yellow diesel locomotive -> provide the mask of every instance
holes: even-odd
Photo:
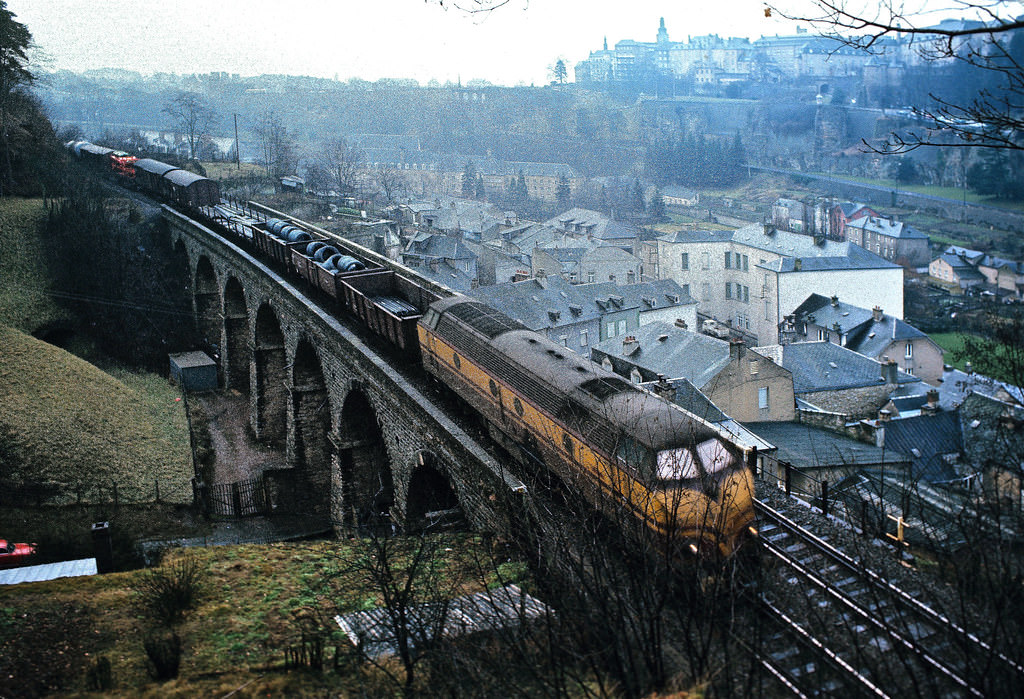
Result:
[[[578,488],[597,509],[627,513],[632,521],[669,542],[679,551],[698,553],[703,557],[729,556],[740,546],[754,520],[752,477],[740,451],[716,427],[556,344],[483,303],[458,295],[433,303],[417,324],[423,367],[454,390],[510,440],[538,456],[564,482]]]

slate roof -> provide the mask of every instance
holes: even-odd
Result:
[[[897,265],[848,241],[841,242],[817,239],[811,236],[768,228],[760,224],[754,224],[736,230],[718,231],[679,231],[659,237],[658,240],[673,243],[733,242],[780,255],[781,259],[755,266],[778,272],[796,272],[796,259],[800,260],[801,271],[813,271],[851,269],[899,269]]]
[[[730,349],[729,342],[676,327],[660,320],[641,326],[629,334],[635,338],[640,348],[625,354],[622,337],[610,338],[594,346],[597,350],[655,374],[661,374],[670,379],[685,378],[699,388],[704,387],[728,365],[730,360]]]
[[[50,580],[65,577],[89,576],[97,574],[97,564],[95,558],[83,559],[36,565],[0,570],[0,585],[7,585]]]
[[[941,382],[936,388],[939,394],[939,405],[944,410],[951,410],[960,405],[970,393],[976,393],[1004,400],[1015,401],[1019,404],[1024,405],[1024,389],[975,373],[968,374],[958,369],[950,368],[944,371]]]
[[[846,218],[848,219],[855,214],[863,209],[871,208],[864,204],[855,202],[840,202],[837,206]]]
[[[443,261],[438,264],[436,270],[429,264],[416,268],[417,274],[424,276],[453,290],[461,292],[467,292],[472,288],[473,282],[473,277],[462,270],[454,267]]]
[[[619,285],[613,282],[605,282],[581,285],[581,289],[593,290],[597,295],[618,295],[623,298],[625,307],[639,307],[641,313],[661,309],[695,304],[697,303],[674,279],[662,279],[632,284]]]
[[[904,464],[908,461],[905,456],[890,449],[882,449],[829,430],[813,427],[803,423],[787,422],[748,422],[744,425],[753,433],[777,446],[776,458],[802,468],[816,468],[832,466],[863,466],[879,464]]]
[[[887,219],[869,216],[846,222],[847,228],[858,228],[891,238],[906,239],[928,239],[928,235],[900,221],[892,221]]]
[[[984,279],[984,276],[968,259],[961,255],[944,251],[939,258],[946,262],[957,274],[962,280],[969,280],[973,279],[978,280]]]
[[[595,303],[593,293],[581,293],[576,287],[560,277],[550,276],[543,280],[536,279],[469,290],[466,294],[490,305],[535,331],[598,319],[602,314],[602,309]],[[571,306],[575,306],[579,313],[575,314]]]
[[[893,420],[883,423],[885,431],[885,448],[898,451],[912,460],[912,473],[914,480],[923,479],[930,482],[941,482],[953,480],[958,477],[952,465],[945,462],[942,455],[953,454],[960,455],[963,450],[960,421],[957,412],[945,411],[932,415],[922,415]]]
[[[781,346],[781,365],[793,374],[794,394],[811,393],[829,390],[840,390],[883,385],[882,366],[878,361],[830,342],[818,341],[793,343]],[[902,385],[920,382],[920,378],[898,371],[897,384]],[[760,347],[752,350],[759,351]]]
[[[612,240],[635,239],[639,237],[639,231],[635,227],[615,220],[599,212],[580,208],[573,208],[547,220],[544,224],[562,230],[575,231],[575,225],[579,224],[586,228],[586,232],[591,233],[593,237],[602,240]]]
[[[875,321],[873,311],[852,305],[838,299],[833,300],[818,294],[811,294],[794,312],[798,320],[803,320],[833,331],[838,324],[841,333],[847,333],[846,348],[871,357],[878,357],[893,341],[904,341],[929,337],[925,333],[901,320],[883,312],[880,320]]]
[[[416,234],[410,241],[405,253],[418,255],[427,258],[434,258],[450,260],[461,259],[475,259],[475,255],[459,238],[441,234],[428,234]]]

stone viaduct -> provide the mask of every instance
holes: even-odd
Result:
[[[423,387],[422,380],[396,369],[396,359],[376,350],[299,287],[226,238],[166,206],[162,209],[176,254],[189,270],[198,329],[218,350],[216,358],[222,385],[248,395],[251,429],[259,441],[286,447],[287,467],[264,474],[270,483],[276,508],[328,518],[338,531],[379,519],[384,511],[399,528],[416,528],[428,512],[460,506],[473,528],[501,533],[513,526],[509,520],[529,495],[523,483],[505,469],[504,464],[449,417]]]

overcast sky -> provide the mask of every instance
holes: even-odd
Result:
[[[125,68],[148,74],[160,71],[178,73],[221,71],[246,75],[277,73],[374,80],[384,77],[467,81],[478,77],[499,84],[541,84],[549,80],[548,68],[561,55],[570,67],[608,39],[609,46],[622,39],[653,41],[662,16],[673,41],[703,34],[752,37],[793,33],[792,25],[764,17],[764,0],[514,0],[490,13],[472,15],[433,0],[67,0],[8,0],[8,8],[29,28],[51,69]]]

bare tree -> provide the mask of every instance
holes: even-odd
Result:
[[[259,143],[262,162],[269,175],[276,178],[294,172],[297,162],[293,138],[279,118],[269,110],[260,115],[254,130]]]
[[[404,192],[408,190],[408,183],[404,175],[397,169],[386,164],[378,167],[375,172],[374,178],[381,198],[385,206],[395,203],[396,198]]]
[[[971,69],[979,81],[988,80],[993,87],[980,86],[974,97],[963,101],[930,94],[934,106],[915,106],[912,111],[926,123],[923,127],[901,133],[892,132],[882,146],[868,146],[878,153],[905,153],[923,146],[1011,149],[1024,149],[1024,64],[1024,36],[1017,33],[1024,25],[1019,4],[1002,0],[950,0],[945,8],[927,7],[909,12],[901,1],[889,0],[873,5],[840,0],[810,0],[809,11],[789,11],[773,6],[766,7],[766,14],[775,13],[785,18],[809,23],[826,36],[844,45],[880,55],[896,41],[911,46],[924,62],[937,66],[958,64]],[[959,11],[970,19],[950,26],[924,26],[939,9]]]
[[[363,166],[363,153],[358,149],[348,144],[344,138],[339,138],[331,141],[326,146],[323,156],[324,166],[331,175],[332,183],[339,193],[343,195],[355,192],[357,188],[359,177],[359,173]]]
[[[182,92],[169,101],[162,111],[173,119],[176,127],[182,134],[188,145],[190,158],[196,160],[202,140],[209,135],[209,130],[216,117],[216,113],[208,104],[202,96],[194,92]]]

